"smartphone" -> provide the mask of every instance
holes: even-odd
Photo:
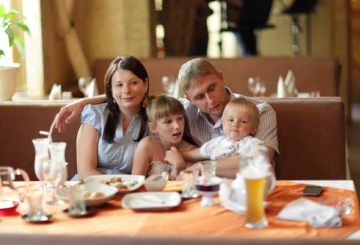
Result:
[[[302,195],[307,196],[319,196],[322,192],[322,187],[318,186],[307,186],[303,189],[302,194]]]

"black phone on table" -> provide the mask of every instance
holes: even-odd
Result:
[[[321,195],[322,191],[322,187],[320,186],[312,186],[311,185],[304,187],[304,188],[302,192],[302,195],[307,196],[317,196]]]

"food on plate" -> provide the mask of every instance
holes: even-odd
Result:
[[[122,178],[118,177],[113,177],[109,179],[102,179],[100,182],[105,184],[117,187],[120,190],[127,190],[134,186],[138,184],[138,181],[136,180],[126,180]]]
[[[85,191],[83,194],[83,198],[86,200],[90,200],[99,198],[103,198],[104,196],[105,195],[101,192],[95,192]]]

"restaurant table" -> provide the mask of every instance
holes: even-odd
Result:
[[[359,205],[352,180],[345,181],[277,181],[275,190],[267,199],[266,215],[270,225],[263,229],[248,229],[244,227],[244,215],[234,213],[219,205],[211,207],[201,207],[199,198],[195,199],[183,200],[179,206],[169,211],[157,212],[136,212],[130,209],[122,209],[121,204],[122,195],[118,195],[97,210],[92,216],[81,218],[72,218],[62,211],[67,206],[45,206],[45,211],[53,213],[52,223],[38,224],[27,223],[21,219],[19,215],[11,216],[0,216],[0,244],[42,244],[49,243],[53,245],[62,244],[144,244],[187,244],[191,243],[204,244],[297,244],[294,239],[304,239],[312,241],[312,244],[319,244],[326,240],[326,244],[340,244],[331,242],[340,240],[341,244],[345,242],[344,238],[360,239]],[[306,184],[312,184],[324,186],[321,198],[340,196],[350,197],[352,204],[352,212],[348,215],[342,215],[343,226],[335,228],[314,228],[304,222],[298,222],[278,220],[276,216],[283,207],[291,201],[301,197],[301,192]],[[164,191],[181,191],[181,181],[169,181]],[[18,209],[19,214],[25,214],[27,210],[27,203],[21,203]],[[39,187],[39,182],[31,182],[31,188]],[[145,192],[144,186],[136,192]],[[348,240],[347,245],[352,243]],[[312,198],[316,201],[317,197]]]

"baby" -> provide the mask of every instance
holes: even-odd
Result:
[[[262,141],[252,136],[256,133],[259,123],[259,118],[260,118],[258,109],[254,103],[247,99],[243,98],[237,98],[230,101],[225,108],[222,117],[222,122],[223,130],[225,135],[217,137],[205,143],[199,148],[181,153],[186,161],[198,161],[206,159],[216,160],[236,155],[251,156],[257,150],[259,145],[263,146],[264,144]]]

